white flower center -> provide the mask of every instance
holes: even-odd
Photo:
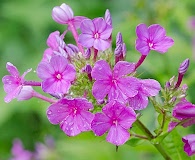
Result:
[[[61,73],[60,75],[59,72],[56,76],[57,79],[60,80],[62,79]]]
[[[94,37],[95,39],[99,39],[100,38],[100,34],[99,33],[95,33]]]

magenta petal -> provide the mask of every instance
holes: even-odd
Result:
[[[45,62],[49,62],[53,54],[53,50],[51,48],[47,48],[44,52],[43,57],[41,61]]]
[[[110,80],[111,75],[112,77],[112,72],[108,63],[104,60],[100,60],[96,62],[95,65],[92,70],[91,74],[93,79],[98,80]]]
[[[148,55],[150,51],[150,49],[147,42],[139,39],[136,39],[136,50],[137,50],[143,55]]]
[[[64,71],[68,63],[67,59],[65,57],[61,56],[53,56],[51,60],[50,61],[50,65],[51,65],[55,72],[60,72],[60,73]]]
[[[13,90],[12,91],[12,92],[7,93],[7,94],[4,99],[5,102],[8,103],[13,99],[17,97],[20,92],[22,88],[22,86],[19,86]]]
[[[94,43],[94,39],[92,35],[90,34],[80,34],[79,37],[78,42],[79,40],[79,43],[83,44],[81,45],[87,48],[91,48],[92,47]]]
[[[194,153],[195,155],[195,134],[189,134],[189,135],[182,137],[182,141],[183,141],[185,145],[184,146],[184,150],[188,155],[189,156],[193,155]]]
[[[122,92],[122,93],[128,97],[134,97],[138,92],[139,85],[140,85],[136,78],[132,77],[125,77],[127,78],[122,78],[119,80],[117,84],[118,84],[118,86]]]
[[[104,134],[111,126],[110,122],[109,124],[110,119],[105,115],[101,113],[96,113],[94,118],[91,124],[91,127],[94,133],[98,136],[100,136]]]
[[[40,79],[44,80],[48,78],[50,78],[54,71],[54,69],[50,66],[48,62],[43,61],[40,63],[39,64],[37,68],[37,74]]]
[[[48,121],[49,119],[50,123],[54,124],[58,124],[64,120],[62,119],[66,119],[64,118],[68,117],[70,111],[68,107],[65,105],[61,103],[56,103],[54,104],[53,104],[48,108],[46,114],[47,112]]]
[[[107,24],[103,18],[97,18],[93,19],[93,22],[95,27],[95,31],[98,31],[98,33],[102,33],[104,30],[105,32],[105,30],[107,26]]]
[[[80,111],[80,115],[77,116],[78,129],[79,128],[83,133],[83,131],[87,131],[91,130],[91,125],[92,121],[94,118],[94,114],[90,113],[92,112],[84,111]]]
[[[171,121],[168,126],[168,132],[172,131],[173,129],[177,126],[178,122],[173,122]]]
[[[7,71],[13,76],[18,77],[20,77],[19,71],[18,70],[12,63],[8,62],[7,61],[6,67]]]
[[[75,16],[72,21],[73,21],[73,24],[76,29],[80,28],[81,22],[86,19],[88,18],[81,16]]]
[[[144,24],[140,24],[136,27],[136,31],[137,37],[141,40],[142,40],[146,41],[149,37],[148,29],[146,25]]]
[[[93,85],[92,92],[93,96],[99,101],[103,100],[110,91],[111,87],[110,82],[105,80],[104,81],[98,80],[99,81],[95,81]]]
[[[149,36],[150,34],[149,39],[154,43],[161,42],[164,38],[166,35],[165,36],[166,32],[165,29],[158,24],[154,24],[148,27]]]
[[[107,39],[111,36],[112,32],[112,27],[109,25],[107,25],[107,27],[100,35],[101,39]]]
[[[133,72],[135,68],[135,64],[134,63],[130,63],[125,61],[120,61],[114,66],[113,73],[113,77],[115,78],[119,78],[126,75],[131,73]]]
[[[57,49],[59,45],[58,45],[57,41],[56,36],[59,37],[60,36],[60,32],[58,31],[54,31],[56,32],[52,32],[49,36],[47,40],[47,45],[51,48],[55,50]]]
[[[141,110],[147,107],[148,103],[148,97],[140,93],[137,94],[137,95],[128,99],[129,103],[129,106],[133,108],[135,110]]]
[[[74,80],[76,76],[76,71],[73,65],[72,64],[68,64],[65,69],[62,73],[63,77],[63,80],[68,81],[70,82]]]
[[[165,37],[163,40],[158,43],[155,44],[154,49],[159,52],[162,53],[164,53],[168,51],[168,50],[174,43],[173,39],[169,37]]]
[[[95,27],[93,21],[89,19],[84,19],[86,20],[83,20],[80,26],[80,31],[81,29],[82,34],[86,34],[93,35],[95,31]]]
[[[115,126],[112,126],[110,129],[106,138],[107,141],[117,146],[122,145],[129,139],[130,135],[130,134],[127,130],[123,128],[119,125]]]
[[[143,80],[140,80],[141,84],[142,84],[141,88],[142,92],[143,93],[147,96],[156,96],[158,94],[161,89],[160,83],[158,81],[151,79],[147,79]]]
[[[110,47],[110,45],[111,45],[109,41],[101,39],[94,39],[94,48],[100,51],[104,51]]]

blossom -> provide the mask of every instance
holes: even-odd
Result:
[[[110,46],[110,41],[108,40],[111,35],[112,31],[112,27],[108,24],[106,22],[103,18],[96,18],[92,20],[87,19],[82,21],[82,22],[80,27],[81,33],[79,36],[79,43],[83,46],[87,48],[93,47],[98,50],[103,51],[109,48]]]
[[[123,104],[120,103],[116,101],[111,101],[102,108],[102,112],[104,113],[96,113],[91,125],[93,131],[97,136],[101,136],[102,135],[107,131],[108,131],[108,134],[106,138],[107,141],[114,144],[118,146],[123,144],[129,139],[130,135],[130,134],[128,131],[128,130],[136,120],[136,114],[132,108],[131,107],[127,107]]]
[[[7,75],[2,78],[2,82],[4,83],[4,90],[7,94],[4,99],[5,102],[8,103],[13,99],[17,97],[21,90],[23,86],[23,84],[25,81],[25,79],[24,78],[27,73],[31,71],[31,69],[30,69],[25,72],[24,72],[22,76],[20,76],[20,74],[18,70],[12,63],[8,62],[7,61],[6,67],[8,71],[10,74],[11,75]]]
[[[60,124],[61,129],[69,136],[75,136],[81,132],[91,130],[91,123],[94,117],[94,115],[90,112],[88,111],[93,109],[93,107],[92,103],[83,98],[67,99],[63,98],[65,99],[62,99],[56,103],[51,105],[47,110],[47,116],[49,121],[53,124]]]
[[[130,107],[131,107],[135,110],[141,110],[147,107],[148,103],[148,97],[151,96],[156,96],[159,92],[161,88],[161,87],[158,81],[151,79],[147,79],[145,80],[139,80],[140,84],[139,88],[138,89],[138,94],[133,97],[128,98],[129,103]]]
[[[42,61],[38,66],[37,71],[38,77],[43,80],[42,83],[42,87],[43,91],[52,94],[63,94],[67,93],[71,85],[71,82],[75,79],[76,73],[75,67],[71,64],[69,64],[66,58],[62,56],[56,55],[54,55],[49,62]]]
[[[182,137],[182,141],[184,142],[184,151],[186,152],[188,156],[190,156],[194,154],[195,154],[195,134],[189,134],[189,135]]]
[[[17,97],[18,102],[19,101],[28,100],[32,98],[33,96],[34,91],[32,87],[30,86],[24,86],[21,90]]]
[[[74,14],[72,10],[67,4],[63,3],[61,6],[57,6],[53,8],[52,13],[52,17],[54,20],[55,21],[60,24],[70,24],[70,23],[74,25],[75,28],[79,28],[80,26],[81,21],[87,18],[83,17],[84,16],[74,16]]]
[[[173,39],[167,36],[166,37],[166,32],[164,28],[158,24],[154,24],[148,27],[144,24],[139,24],[136,29],[136,33],[138,38],[136,40],[136,50],[137,50],[143,55],[148,55],[150,51],[150,50],[154,50],[159,52],[161,53],[165,53],[174,43]]]
[[[12,149],[12,153],[13,157],[9,160],[32,160],[33,158],[33,153],[29,151],[24,149],[22,143],[19,139],[15,139],[13,143]]]
[[[104,60],[100,60],[95,63],[95,65],[92,70],[91,74],[93,79],[95,79],[95,81],[92,88],[92,93],[94,97],[95,97],[97,101],[103,101],[107,94],[108,96],[108,101],[115,100],[116,100],[120,101],[124,103],[127,99],[127,98],[135,96],[138,92],[138,87],[139,83],[138,83],[136,78],[127,76],[125,75],[131,74],[134,69],[134,65],[135,64],[124,61],[120,61],[114,66],[113,71],[110,68],[109,64]]]
[[[181,121],[185,120],[185,121],[182,125],[183,127],[187,127],[193,124],[195,124],[195,105],[189,102],[184,98],[178,103],[177,103],[173,109],[173,111],[172,116],[178,120]],[[175,128],[178,124],[178,122],[171,121],[169,125],[168,131],[170,131]]]

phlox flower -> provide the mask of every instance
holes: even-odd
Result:
[[[74,16],[74,14],[72,10],[69,5],[68,5],[64,3],[62,5],[54,7],[52,11],[52,17],[54,20],[55,21],[60,24],[65,24],[69,25],[71,23],[77,30],[80,26],[80,24],[82,20],[86,19],[86,17],[80,16]]]
[[[195,124],[195,105],[189,102],[184,98],[178,103],[177,103],[173,109],[172,116],[178,120],[181,121],[186,120],[186,122],[182,124],[183,127],[187,127],[193,125],[191,124]],[[175,128],[176,125],[178,125],[178,122],[172,121],[171,121],[169,125],[168,131],[170,131]]]
[[[95,97],[97,101],[103,101],[106,96],[108,95],[108,101],[115,100],[121,101],[122,103],[126,102],[127,98],[135,96],[138,92],[138,86],[139,84],[136,78],[127,76],[129,74],[134,70],[134,65],[135,64],[124,61],[120,61],[114,66],[113,71],[111,69],[108,63],[104,60],[100,60],[95,63],[95,65],[92,70],[91,74],[93,79],[95,79],[95,81],[93,85],[92,92],[93,96]]]
[[[57,94],[62,95],[68,92],[69,89],[71,85],[71,82],[75,79],[76,73],[75,67],[71,64],[69,64],[67,59],[65,57],[57,55],[53,55],[48,63],[44,61],[40,62],[37,68],[37,74],[39,78],[43,80],[42,83],[42,87],[43,91],[48,93],[56,95]]]
[[[94,115],[90,112],[88,111],[93,109],[93,107],[92,103],[83,98],[77,98],[73,99],[62,99],[58,102],[54,104],[51,105],[47,110],[47,116],[49,120],[52,124],[60,124],[61,129],[69,136],[75,136],[81,132],[91,130],[91,123],[94,117]]]
[[[184,142],[184,151],[186,152],[188,156],[190,156],[194,154],[195,154],[195,134],[189,134],[189,135],[182,137],[182,141]]]
[[[136,50],[137,50],[143,55],[148,55],[150,51],[150,50],[154,50],[159,52],[161,53],[165,53],[174,43],[173,39],[167,36],[166,37],[166,32],[164,28],[158,24],[154,24],[148,27],[144,24],[139,24],[136,29],[137,38],[136,41]]]
[[[89,19],[83,20],[80,27],[81,33],[79,36],[79,43],[83,46],[87,48],[93,47],[98,50],[103,51],[109,48],[110,46],[111,45],[109,40],[108,40],[111,35],[112,31],[112,27],[108,24],[106,22],[103,18],[96,18],[92,20]]]
[[[138,94],[133,97],[128,98],[129,103],[130,107],[131,107],[135,110],[141,110],[147,107],[148,103],[148,97],[151,96],[156,96],[159,92],[161,88],[161,87],[158,81],[151,79],[147,79],[145,80],[139,80],[140,84],[139,88],[138,89]]]
[[[7,94],[4,99],[5,102],[9,103],[10,101],[18,96],[20,92],[23,87],[23,82],[24,84],[25,80],[24,78],[27,73],[31,71],[31,69],[30,69],[25,72],[24,72],[22,76],[20,76],[20,74],[18,70],[12,63],[8,62],[7,61],[6,68],[10,74],[11,75],[7,75],[2,78],[2,81],[4,85],[4,90]]]
[[[129,139],[130,135],[130,134],[128,131],[128,130],[136,120],[136,114],[132,108],[131,107],[127,107],[123,104],[120,103],[116,101],[111,101],[102,108],[102,112],[104,113],[96,113],[91,125],[93,131],[97,136],[101,136],[102,135],[106,132],[108,131],[108,136],[107,134],[106,140],[111,143],[116,145],[117,146],[122,145]]]

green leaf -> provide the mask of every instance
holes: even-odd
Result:
[[[145,141],[145,140],[138,138],[131,138],[130,140],[126,142],[126,144],[131,146],[134,147],[138,145],[139,145]]]
[[[166,151],[171,157],[171,158],[175,160],[175,159],[180,160],[191,160],[191,157],[188,157],[186,153],[184,152],[183,147],[184,145],[182,141],[182,137],[179,134],[175,128],[164,140],[162,143],[163,146]]]

